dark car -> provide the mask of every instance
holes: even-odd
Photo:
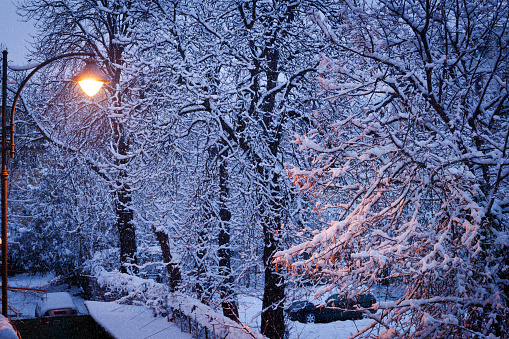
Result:
[[[325,303],[316,306],[312,303],[305,301],[298,301],[293,303],[285,310],[291,320],[306,323],[321,323],[342,320],[350,320],[361,319],[363,316],[363,311],[358,309],[367,309],[374,313],[372,306],[376,301],[375,297],[370,294],[361,294],[353,298],[347,298],[343,297],[338,294],[334,294],[328,298]]]
[[[291,304],[285,311],[289,317],[293,321],[297,321],[306,323],[309,322],[314,322],[315,320],[314,316],[315,306],[313,303],[306,301],[296,301]]]
[[[373,314],[375,310],[371,307],[376,303],[376,298],[370,294],[360,294],[350,299],[343,297],[339,294],[334,294],[326,299],[326,303],[333,300],[337,303],[342,305],[346,304],[348,309],[353,305],[357,305],[361,308],[365,309],[369,309]]]

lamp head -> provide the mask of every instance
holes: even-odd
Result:
[[[85,93],[89,96],[93,96],[99,91],[103,84],[111,82],[111,78],[110,78],[98,67],[94,61],[87,61],[85,66],[80,73],[73,77],[71,81],[79,83],[80,86]]]

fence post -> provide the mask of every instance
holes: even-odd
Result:
[[[179,303],[179,314],[180,324],[181,332],[183,332],[183,328],[182,325],[183,321],[182,320],[181,305]]]

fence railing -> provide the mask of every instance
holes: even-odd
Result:
[[[172,321],[180,328],[181,332],[185,333],[189,333],[193,338],[198,339],[224,339],[226,338],[216,333],[214,325],[210,325],[210,329],[196,321],[196,318],[189,317],[178,310],[172,309]]]
[[[175,293],[168,296],[167,300],[168,312],[171,316],[173,322],[179,327],[182,332],[189,333],[196,339],[217,339],[234,338],[242,339],[265,338],[255,329],[249,328],[246,324],[238,323],[226,317],[198,300],[182,294]]]

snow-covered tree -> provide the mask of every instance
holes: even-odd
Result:
[[[111,210],[105,209],[104,200],[109,194],[102,184],[90,179],[92,173],[86,163],[77,163],[71,168],[64,166],[66,153],[33,140],[28,143],[18,142],[18,153],[11,176],[9,207],[10,213],[9,255],[11,259],[9,263],[10,269],[15,271],[42,272],[52,271],[67,276],[77,273],[86,261],[92,258],[95,252],[117,245],[118,239],[112,235],[114,221]],[[20,109],[20,115],[24,116]],[[18,141],[24,141],[23,137]]]
[[[262,258],[265,272],[264,308],[262,318],[262,332],[273,339],[284,335],[283,301],[285,288],[283,280],[272,261],[272,255],[280,246],[281,229],[289,219],[290,214],[286,201],[287,191],[283,163],[288,155],[286,151],[289,129],[303,120],[302,108],[311,103],[304,101],[317,85],[308,82],[309,88],[303,85],[307,74],[314,69],[313,64],[318,51],[305,31],[311,24],[306,11],[311,4],[280,1],[263,3],[257,2],[216,1],[210,2],[184,1],[177,4],[159,1],[161,27],[167,31],[152,42],[160,49],[165,44],[174,46],[165,69],[168,78],[173,79],[164,96],[173,102],[175,120],[167,124],[166,133],[173,142],[187,138],[187,150],[194,156],[195,162],[187,163],[189,172],[180,172],[184,184],[179,186],[187,191],[185,210],[179,209],[182,238],[189,242],[186,246],[189,260],[186,265],[196,261],[195,271],[213,286],[219,277],[222,282],[217,284],[226,316],[228,307],[234,309],[233,271],[243,272],[231,262],[237,257],[245,257],[242,240],[249,234],[261,234],[258,242],[251,238],[248,243],[263,246]],[[213,266],[203,264],[204,259]],[[213,275],[216,266],[219,274]],[[256,253],[250,248],[247,253]]]
[[[278,261],[290,264],[296,270],[326,273],[332,285],[350,294],[387,284],[397,299],[378,303],[379,313],[373,317],[373,323],[360,332],[367,336],[384,331],[400,337],[504,337],[508,329],[509,204],[507,199],[509,174],[509,70],[508,63],[509,3],[505,1],[481,1],[383,0],[348,2],[339,18],[328,18],[326,10],[313,12],[313,17],[325,40],[332,44],[335,50],[323,55],[320,67],[323,96],[327,100],[313,112],[314,129],[307,134],[296,135],[295,142],[306,159],[300,166],[288,166],[288,175],[305,195],[312,198],[323,223],[308,234],[308,240],[278,254]]]
[[[139,151],[137,133],[151,122],[148,107],[149,102],[142,97],[146,85],[127,61],[132,50],[138,27],[143,27],[149,8],[139,1],[77,1],[71,0],[54,2],[27,0],[22,3],[21,7],[24,14],[36,20],[40,34],[33,54],[38,58],[46,58],[75,51],[96,53],[96,60],[113,80],[105,88],[106,93],[94,99],[84,99],[68,84],[48,82],[32,92],[29,111],[42,136],[78,159],[84,160],[95,173],[94,181],[101,180],[113,194],[111,201],[116,217],[116,227],[119,237],[121,263],[135,262],[136,250],[135,227],[133,220],[132,194],[136,187],[136,170],[140,165],[135,156]],[[57,73],[62,79],[71,78],[73,69],[78,69],[82,62],[77,59],[60,63],[54,63],[46,68],[47,79],[53,79]],[[68,158],[67,163],[72,165],[72,158]]]
[[[218,126],[219,139],[217,145],[219,160],[221,221],[220,238],[225,247],[228,241],[223,238],[233,231],[232,227],[247,205],[251,207],[249,220],[253,221],[255,229],[262,235],[265,286],[263,300],[262,333],[271,338],[281,338],[284,334],[283,302],[285,293],[285,283],[271,259],[275,251],[281,248],[281,231],[289,216],[285,198],[286,192],[283,171],[284,146],[291,122],[302,118],[303,97],[308,93],[305,88],[299,87],[308,72],[313,68],[311,64],[316,53],[304,32],[307,23],[306,4],[284,1],[264,2],[248,1],[241,2],[221,1],[212,3],[200,4],[192,2],[185,13],[193,28],[206,37],[196,49],[201,57],[194,59],[204,63],[192,66],[209,70],[213,80],[205,83],[206,73],[199,77],[202,90],[206,87],[209,97],[203,97],[201,104],[204,111],[208,111]],[[227,194],[234,194],[237,187],[243,200],[223,200]],[[227,261],[228,247],[219,257]],[[242,179],[243,183],[234,183],[233,178]],[[223,171],[231,167],[228,177]],[[193,41],[188,48],[193,49]],[[228,192],[225,187],[231,188]]]

